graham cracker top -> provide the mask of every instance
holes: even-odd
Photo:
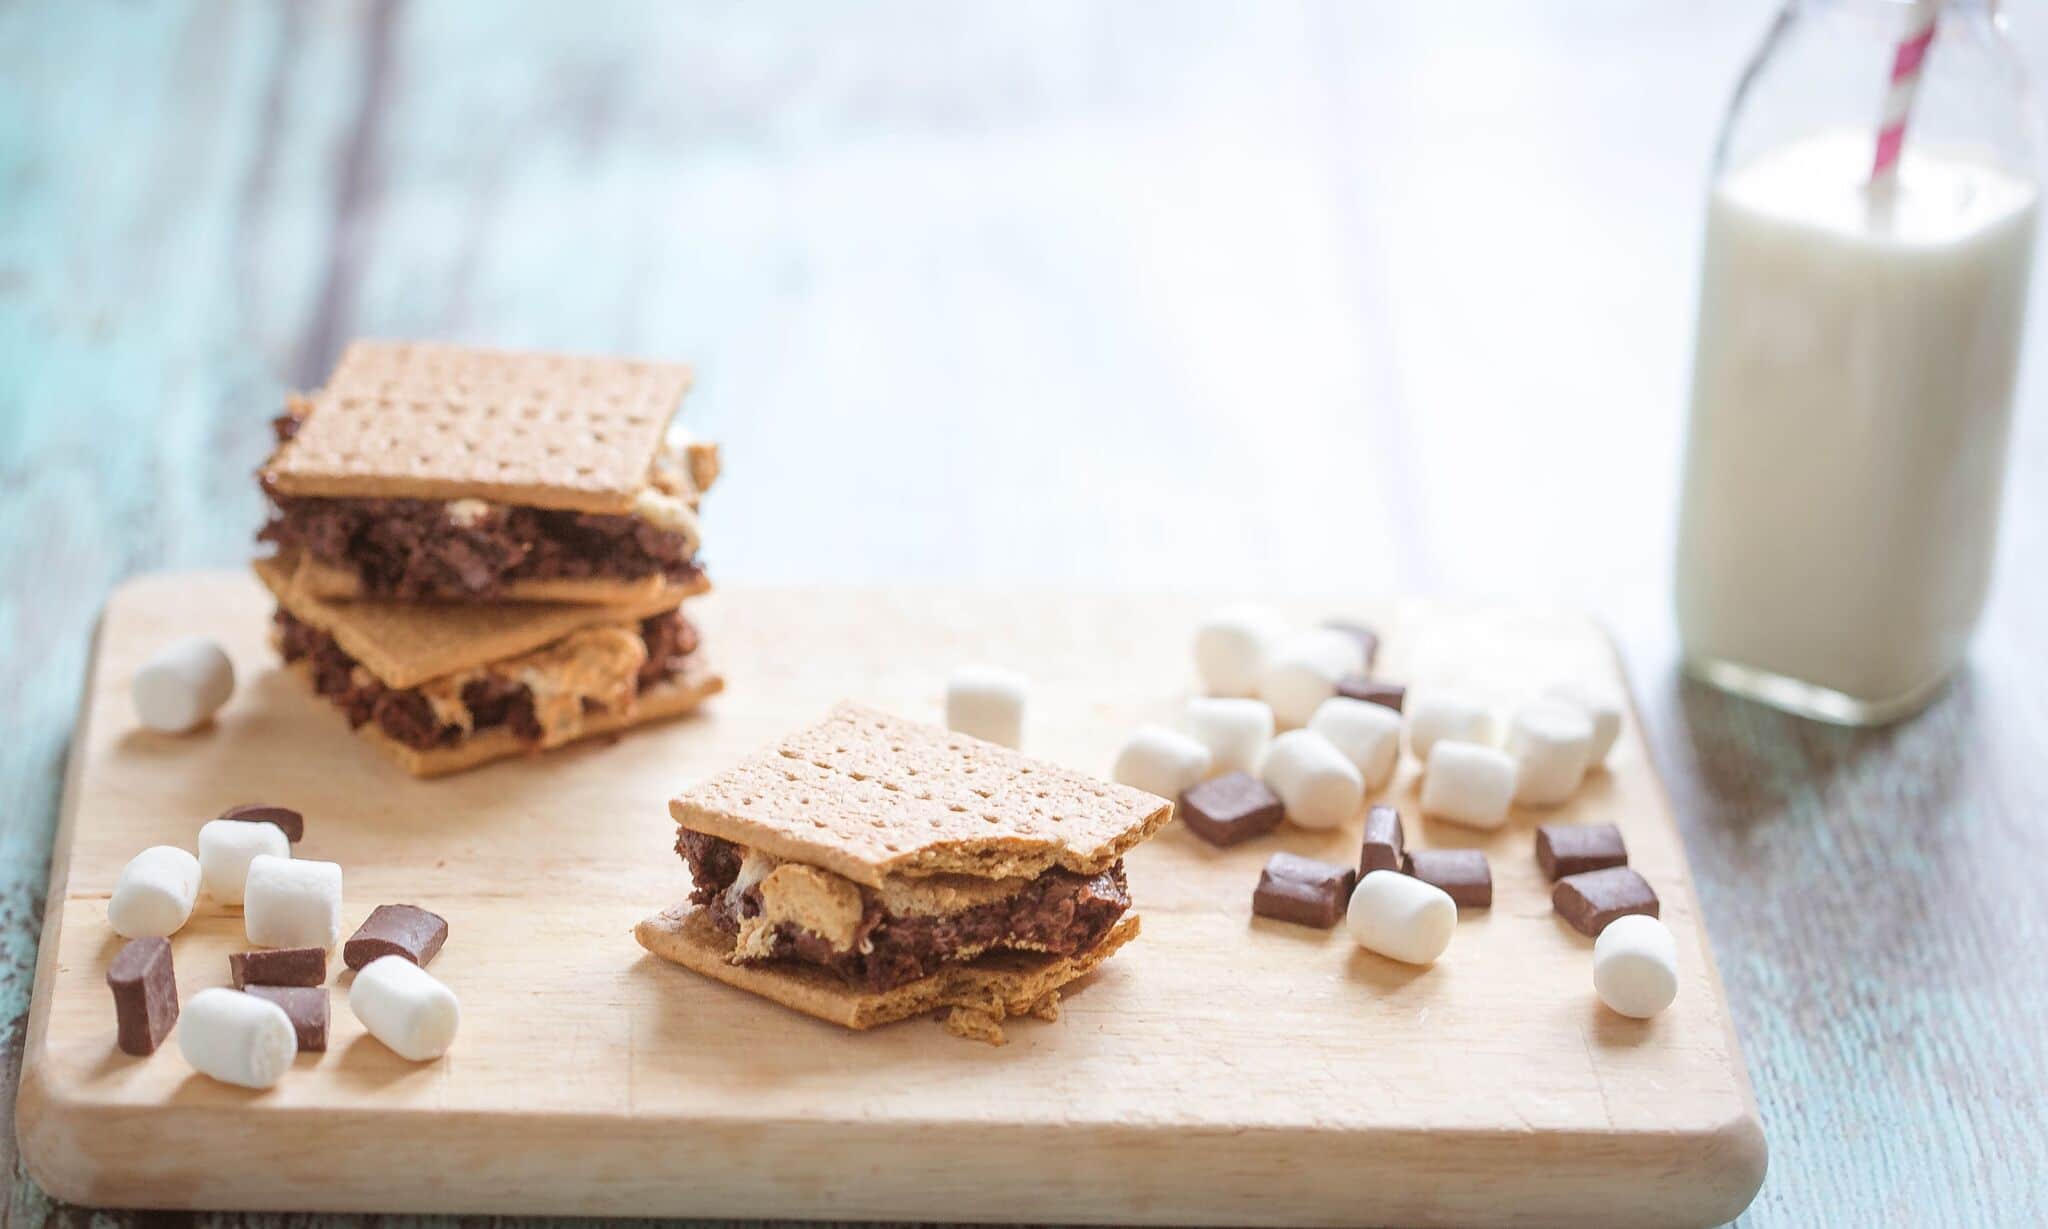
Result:
[[[543,647],[581,628],[638,621],[678,606],[682,595],[674,590],[618,604],[518,603],[432,604],[375,600],[336,601],[315,597],[294,581],[295,570],[290,559],[262,559],[252,565],[283,608],[303,622],[333,637],[340,647],[387,687],[406,689],[458,671],[476,668]]]
[[[360,341],[350,344],[324,387],[297,405],[303,422],[262,471],[275,490],[287,495],[440,499],[477,498],[512,504],[608,513],[629,513],[648,482],[665,431],[692,381],[691,368],[673,363],[495,350],[433,343]]]
[[[986,877],[1035,876],[1055,866],[1096,874],[1167,822],[1172,810],[1168,800],[1081,774],[972,737],[844,702],[826,720],[674,798],[669,807],[677,823],[788,860],[814,865],[876,888],[890,875],[966,874]]]

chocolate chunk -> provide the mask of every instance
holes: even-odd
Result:
[[[1404,872],[1445,891],[1458,906],[1483,909],[1490,908],[1493,893],[1489,864],[1483,852],[1469,849],[1418,850],[1405,855]]]
[[[1553,906],[1557,913],[1582,934],[1596,938],[1602,929],[1616,918],[1631,914],[1659,915],[1659,901],[1654,891],[1643,877],[1631,867],[1621,866],[1586,872],[1559,879],[1553,891]]]
[[[448,934],[448,926],[445,919],[410,904],[379,905],[344,944],[344,961],[350,969],[359,969],[384,955],[400,955],[423,968],[441,948]]]
[[[310,987],[322,985],[326,978],[327,951],[318,947],[297,947],[232,953],[228,956],[232,984],[238,988],[253,984],[276,986]]]
[[[1361,854],[1358,871],[1359,879],[1375,870],[1400,870],[1403,864],[1404,836],[1400,815],[1393,806],[1375,805],[1368,809],[1365,820]]]
[[[324,1051],[327,1047],[329,1011],[329,994],[325,986],[278,986],[257,984],[245,987],[246,993],[275,1003],[283,1009],[295,1028],[299,1051]]]
[[[1356,640],[1361,650],[1365,671],[1369,673],[1375,661],[1380,638],[1373,629],[1357,623],[1341,620],[1325,620],[1321,626],[1341,633]]]
[[[1337,694],[1344,697],[1379,704],[1398,712],[1402,711],[1405,699],[1405,689],[1403,685],[1378,681],[1361,674],[1352,674],[1341,677],[1336,688]]]
[[[1253,914],[1282,921],[1326,929],[1333,927],[1344,916],[1357,875],[1354,869],[1282,852],[1273,854],[1262,873],[1253,898]]]
[[[1625,845],[1619,829],[1611,824],[1548,824],[1537,827],[1535,839],[1536,857],[1545,875],[1553,881],[1563,877],[1606,868],[1626,865],[1628,860]]]
[[[280,828],[292,844],[301,841],[304,831],[304,819],[300,812],[285,807],[263,804],[241,804],[224,810],[218,818],[226,820],[237,820],[247,822],[269,822]]]
[[[1194,834],[1217,846],[1231,846],[1273,831],[1284,820],[1284,806],[1276,794],[1250,773],[1236,771],[1198,784],[1183,792],[1179,801],[1181,820]]]
[[[117,1023],[117,1044],[124,1053],[141,1057],[153,1053],[171,1031],[180,1013],[170,945],[165,937],[147,937],[127,941],[115,955],[106,976],[114,1000]]]

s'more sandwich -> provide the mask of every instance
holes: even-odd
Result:
[[[260,537],[296,561],[299,583],[315,596],[450,601],[618,602],[703,591],[697,502],[719,473],[716,448],[681,437],[670,426],[693,377],[687,365],[633,360],[502,351],[441,344],[358,341],[349,346],[322,389],[291,401],[276,423],[279,445],[259,474],[272,510]]]
[[[698,630],[679,613],[680,594],[658,593],[610,605],[515,603],[492,605],[435,605],[377,600],[340,601],[319,596],[301,582],[300,572],[287,557],[257,561],[255,571],[277,600],[272,640],[287,665],[344,714],[349,724],[419,777],[440,776],[513,755],[543,750],[691,711],[724,686],[700,651]]]
[[[825,720],[674,798],[669,806],[695,887],[687,902],[641,922],[635,937],[652,954],[812,1016],[853,1029],[865,1029],[937,1009],[950,1009],[946,1024],[955,1033],[1001,1043],[1001,1020],[1010,1015],[1056,1016],[1060,988],[1088,973],[1138,933],[1123,867],[1123,855],[1168,822],[1169,800],[1094,779],[994,744],[845,703]]]

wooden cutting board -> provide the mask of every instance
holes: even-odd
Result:
[[[1238,1224],[1703,1225],[1734,1217],[1761,1184],[1765,1145],[1668,802],[1632,723],[1604,771],[1557,818],[1619,823],[1678,940],[1683,985],[1675,1007],[1649,1023],[1607,1013],[1590,990],[1591,943],[1555,920],[1532,855],[1531,812],[1491,836],[1416,818],[1412,762],[1390,788],[1417,845],[1482,845],[1494,861],[1496,907],[1465,916],[1446,959],[1424,971],[1361,952],[1345,936],[1251,919],[1250,891],[1271,851],[1354,859],[1359,831],[1296,831],[1220,852],[1173,825],[1128,860],[1143,935],[1070,995],[1060,1022],[1013,1021],[1004,1049],[955,1039],[923,1019],[866,1034],[845,1033],[643,955],[629,934],[635,921],[687,893],[665,801],[677,790],[849,698],[936,721],[947,671],[968,660],[1004,662],[1033,677],[1027,750],[1104,774],[1123,735],[1142,720],[1170,719],[1193,684],[1188,642],[1210,598],[834,589],[731,590],[692,605],[730,688],[701,715],[623,739],[428,783],[406,778],[275,663],[266,644],[268,599],[242,574],[147,576],[120,589],[107,607],[70,764],[25,1054],[17,1122],[30,1173],[70,1202],[180,1208]],[[105,923],[106,898],[125,859],[152,842],[193,846],[201,821],[243,800],[288,803],[309,817],[302,854],[344,865],[349,928],[379,902],[416,900],[448,917],[453,934],[433,968],[462,997],[463,1032],[445,1060],[413,1066],[361,1033],[336,983],[331,1047],[261,1094],[197,1077],[171,1043],[147,1060],[118,1053],[104,972],[119,942]],[[1562,676],[1621,682],[1606,639],[1581,617],[1407,603],[1308,603],[1292,608],[1304,622],[1343,613],[1382,628],[1384,677],[1472,685],[1505,705]],[[222,639],[241,685],[213,728],[181,739],[139,730],[126,699],[131,673],[156,645],[195,632]],[[173,946],[181,994],[225,981],[241,918],[205,901]]]

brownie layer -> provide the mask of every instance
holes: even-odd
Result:
[[[377,681],[329,636],[280,608],[275,614],[280,652],[287,663],[307,662],[315,690],[344,710],[352,729],[372,721],[393,740],[418,750],[455,745],[468,736],[461,727],[441,721],[427,697],[417,688],[393,689]],[[504,726],[522,741],[538,744],[544,734],[535,713],[533,693],[524,683],[487,675],[465,684],[460,697],[471,715],[474,732]],[[643,620],[638,630],[649,651],[635,685],[642,692],[679,672],[686,657],[699,646],[698,630],[677,612],[672,611]]]
[[[272,516],[258,538],[359,576],[367,594],[388,597],[489,600],[517,581],[575,579],[642,580],[657,574],[674,583],[688,583],[700,574],[689,538],[635,517],[475,503],[467,516],[453,503],[426,500],[293,497],[272,494]]]
[[[897,915],[886,910],[872,892],[863,889],[864,909],[850,950],[841,950],[808,930],[785,923],[776,928],[772,958],[789,959],[830,969],[851,985],[869,991],[885,991],[926,976],[948,964],[971,959],[992,948],[1017,948],[1070,957],[1096,946],[1131,905],[1121,861],[1093,876],[1053,868],[1032,880],[1014,895],[941,916]],[[742,917],[758,916],[763,905],[758,884],[739,894],[736,901],[728,891],[738,877],[745,854],[742,847],[718,837],[683,829],[676,850],[688,862],[695,886],[690,900],[702,906],[720,930],[737,935]]]

